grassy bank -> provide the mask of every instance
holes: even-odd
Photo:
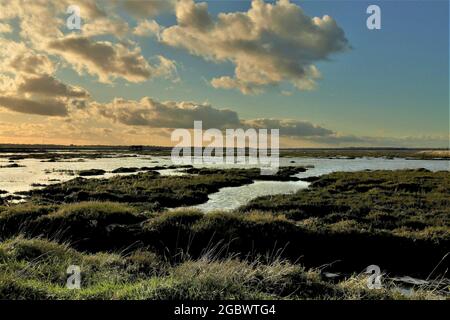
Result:
[[[86,254],[75,250],[66,245],[38,239],[30,240],[18,237],[0,243],[0,297],[11,299],[189,299],[394,299],[398,298],[429,299],[442,298],[437,291],[433,293],[423,288],[418,288],[407,295],[403,294],[395,284],[387,282],[385,288],[378,290],[367,290],[365,277],[354,275],[345,280],[335,283],[324,280],[318,270],[307,270],[300,265],[277,259],[267,262],[240,260],[236,258],[218,259],[206,255],[196,260],[187,259],[175,264],[170,264],[161,257],[147,250],[136,251],[125,255],[109,253]],[[81,290],[66,289],[66,270],[68,265],[79,265],[81,270]]]

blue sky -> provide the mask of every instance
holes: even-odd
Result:
[[[398,138],[408,136],[448,136],[449,129],[449,10],[447,1],[291,1],[300,6],[309,17],[330,15],[344,31],[351,49],[329,55],[327,61],[317,61],[313,64],[320,70],[321,77],[313,91],[299,91],[287,80],[268,86],[260,94],[242,94],[239,90],[215,88],[210,84],[211,79],[222,76],[233,76],[235,66],[232,61],[210,61],[201,56],[191,54],[188,50],[162,43],[154,37],[145,38],[132,35],[126,37],[138,43],[144,57],[152,62],[158,54],[176,62],[178,80],[154,78],[137,83],[118,78],[111,84],[100,83],[95,75],[81,74],[68,64],[55,71],[57,78],[72,85],[87,88],[94,100],[100,103],[107,103],[118,97],[135,101],[147,96],[160,101],[164,100],[205,102],[218,109],[226,108],[237,112],[240,119],[269,118],[293,119],[310,122],[322,127],[347,135]],[[247,11],[251,5],[250,1],[208,1],[208,10],[211,16],[226,12]],[[372,3],[381,7],[381,30],[368,30],[366,26],[366,9]],[[165,12],[153,18],[163,27],[175,26],[177,22],[174,12]],[[140,22],[122,9],[117,12],[132,28]],[[112,35],[104,35],[95,39],[114,41]]]
[[[344,30],[353,50],[333,55],[332,60],[318,64],[323,76],[318,89],[312,92],[297,92],[288,85],[282,86],[294,93],[290,97],[282,96],[277,88],[256,96],[244,96],[236,92],[213,89],[205,80],[221,74],[233,74],[232,63],[217,64],[189,54],[182,50],[169,48],[152,39],[142,45],[143,52],[149,55],[164,54],[182,65],[179,71],[182,81],[181,85],[173,85],[168,81],[150,81],[131,88],[124,86],[117,91],[111,90],[109,86],[99,86],[98,100],[109,101],[118,91],[122,96],[132,99],[137,99],[144,95],[150,95],[162,100],[179,100],[208,101],[214,105],[235,110],[244,118],[251,118],[255,116],[299,118],[309,120],[338,130],[367,135],[385,134],[389,135],[440,134],[448,130],[448,27],[448,4],[444,1],[378,1],[382,15],[382,30],[368,30],[366,26],[366,8],[375,2],[357,1],[293,1],[301,6],[309,16],[331,15]],[[222,12],[245,11],[250,7],[250,1],[208,1],[211,14]],[[162,25],[176,23],[173,15],[158,19]]]

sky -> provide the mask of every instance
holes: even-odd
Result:
[[[449,1],[270,1],[114,0],[97,1],[83,0],[0,0],[0,143],[143,145],[172,145],[171,132],[178,128],[191,129],[195,120],[202,120],[204,128],[279,129],[281,147],[449,147]],[[378,5],[381,13],[381,29],[369,30],[365,21],[370,15],[365,11],[371,3]],[[80,30],[68,28],[67,23],[76,21],[66,8],[75,4],[80,10]]]

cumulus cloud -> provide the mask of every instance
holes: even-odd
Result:
[[[13,74],[19,73],[32,74],[49,74],[54,73],[55,67],[52,61],[45,55],[37,52],[27,47],[22,43],[0,38],[0,72],[12,73]]]
[[[76,110],[88,110],[90,96],[87,90],[67,84],[56,78],[54,74],[62,58],[72,67],[81,74],[88,73],[98,77],[101,82],[109,82],[117,78],[121,78],[131,82],[141,82],[154,77],[162,77],[176,81],[178,77],[175,62],[162,56],[155,56],[151,64],[144,58],[136,44],[129,42],[96,41],[92,37],[113,33],[126,34],[129,26],[114,14],[106,16],[104,10],[90,1],[76,1],[69,4],[80,5],[84,21],[82,34],[74,33],[65,36],[61,30],[65,27],[63,16],[67,7],[68,1],[55,2],[40,0],[30,2],[19,0],[15,2],[0,2],[0,15],[10,25],[15,18],[20,27],[20,34],[22,41],[18,42],[0,37],[0,108],[15,112],[39,115],[64,117],[72,119],[75,115]]]
[[[235,66],[234,77],[224,76],[212,79],[212,85],[217,88],[237,88],[244,94],[259,93],[268,85],[274,85],[287,81],[300,90],[313,90],[320,76],[320,72],[313,63],[328,59],[331,54],[347,50],[349,45],[344,32],[330,16],[308,17],[300,7],[286,0],[281,0],[274,4],[266,3],[261,0],[253,0],[250,9],[246,12],[221,13],[215,18],[209,14],[207,3],[196,3],[192,0],[180,0],[176,6],[177,25],[164,29],[161,34],[162,41],[171,46],[184,48],[192,54],[217,62],[231,61]]]
[[[165,79],[170,79],[175,83],[180,81],[178,74],[176,63],[175,61],[164,57],[160,55],[156,57],[158,59],[158,63],[154,69],[154,75],[160,77],[167,78]]]
[[[32,15],[40,10],[43,11],[65,12],[65,11],[69,5],[76,5],[80,7],[84,17],[89,19],[93,18],[104,17],[107,13],[98,5],[99,1],[85,0],[61,0],[57,1],[41,0],[35,0],[31,1],[27,0],[17,0],[13,1],[3,0],[0,3],[0,19],[10,19],[28,14]]]
[[[30,1],[21,1],[19,0],[20,8],[17,12],[17,16],[20,28],[20,35],[23,39],[27,39],[36,49],[41,49],[42,47],[48,39],[52,39],[63,36],[63,32],[59,27],[64,25],[64,19],[61,18],[55,13],[60,12],[65,12],[67,7],[59,8],[58,2],[49,2],[44,0]]]
[[[1,94],[5,92],[9,92],[15,90],[16,85],[14,79],[8,76],[0,74],[0,94]]]
[[[28,93],[42,95],[48,97],[56,96],[63,97],[87,97],[90,95],[84,89],[70,86],[60,81],[52,76],[46,75],[39,75],[41,76],[28,77],[24,78],[22,82],[18,85],[17,90],[18,93]]]
[[[98,5],[98,1],[86,0],[64,0],[60,2],[62,3],[60,4],[64,6],[64,9],[68,7],[70,5],[78,5],[80,8],[82,12],[84,17],[91,19],[98,18],[104,18],[107,14],[103,8],[102,8]]]
[[[138,24],[133,31],[133,34],[143,37],[152,36],[156,37],[160,39],[161,26],[154,20],[143,20],[138,23]]]
[[[236,112],[229,110],[219,110],[207,104],[198,104],[190,102],[175,102],[171,101],[165,102],[159,102],[148,97],[145,97],[138,101],[131,100],[117,99],[107,104],[93,104],[99,114],[120,123],[135,126],[148,126],[158,128],[192,128],[195,121],[203,121],[203,128],[213,128],[234,127],[239,125],[239,119]]]
[[[128,33],[129,29],[128,23],[120,19],[114,18],[116,19],[106,18],[100,18],[91,21],[82,25],[82,34],[87,37],[111,34],[117,37],[123,37]]]
[[[68,85],[53,77],[48,75],[40,75],[42,76],[19,77],[16,79],[0,76],[0,107],[15,112],[45,116],[72,117],[76,115],[70,112],[85,109],[90,97],[88,92],[84,89]]]
[[[8,61],[12,60],[12,56],[17,56],[12,67],[32,69],[45,64],[49,67],[47,56],[65,60],[67,66],[71,67],[81,74],[85,72],[98,77],[100,82],[109,83],[118,78],[124,79],[130,82],[142,82],[153,77],[161,76],[167,78],[174,74],[175,63],[168,64],[169,59],[156,57],[159,64],[155,65],[150,64],[142,54],[138,44],[127,41],[123,38],[131,32],[126,20],[114,11],[117,7],[116,3],[98,2],[87,0],[67,0],[59,1],[37,0],[33,1],[19,0],[16,1],[0,1],[0,17],[10,22],[16,18],[19,25],[20,35],[23,40],[20,45],[34,51],[39,52],[39,55],[21,57],[17,55],[18,50],[6,50],[1,47],[0,51],[8,51],[7,58],[0,62],[0,68]],[[67,34],[65,19],[68,5],[79,5],[83,21],[81,33],[75,32]],[[133,7],[141,5],[162,7],[167,6],[166,1],[132,1],[126,6]],[[93,37],[108,35],[114,37],[109,41],[97,41]],[[137,33],[147,31],[143,23],[142,28],[138,28]],[[45,74],[51,74],[54,70],[46,70]],[[33,74],[41,74],[43,70],[38,70]],[[1,28],[6,30],[2,23]],[[4,25],[10,26],[11,22]],[[154,29],[155,25],[149,27]]]
[[[152,17],[165,12],[172,11],[174,8],[176,0],[152,0],[148,1],[136,0],[122,0],[120,2],[123,8],[135,17],[142,18]]]
[[[86,37],[70,35],[66,37],[50,41],[48,45],[49,50],[60,55],[66,60],[73,65],[80,74],[86,71],[90,74],[98,76],[100,81],[107,83],[116,78],[123,78],[130,82],[141,82],[146,80],[153,76],[161,76],[161,70],[156,66],[151,66],[142,55],[138,47],[131,49],[119,43],[115,44],[107,41],[93,41]]]
[[[66,116],[68,112],[66,105],[66,103],[60,100],[56,99],[49,100],[49,99],[40,100],[40,101],[23,98],[14,97],[8,96],[0,96],[0,106],[5,108],[11,111],[22,113],[41,115],[48,116]]]
[[[90,98],[88,92],[84,89],[66,84],[54,77],[55,65],[45,54],[39,53],[23,44],[9,40],[4,39],[0,39],[0,108],[15,112],[47,116],[56,116],[65,117],[69,115],[69,110],[73,104],[72,100],[75,99],[81,100]]]
[[[0,33],[11,33],[13,31],[12,27],[8,24],[2,23],[0,23]]]
[[[258,129],[280,129],[280,134],[287,136],[300,136],[304,137],[319,136],[329,136],[334,134],[333,131],[311,123],[312,122],[289,119],[269,119],[259,118],[261,119],[243,120],[242,123],[247,127]]]
[[[79,7],[82,20],[83,33],[87,36],[91,36],[109,34],[122,36],[128,31],[126,22],[113,12],[107,2],[87,0],[61,0],[57,1],[45,0],[17,0],[13,1],[0,1],[0,19],[10,20],[16,18],[20,27],[20,36],[24,39],[28,40],[35,48],[41,49],[45,48],[45,44],[48,40],[63,37],[66,30],[67,7],[74,5]],[[98,5],[102,3],[102,7]]]
[[[211,80],[211,84],[214,88],[231,89],[238,89],[244,94],[258,94],[264,91],[263,90],[262,88],[238,79],[227,76],[223,76],[221,77],[215,78]]]
[[[28,51],[23,53],[17,54],[10,60],[9,67],[10,67],[17,72],[21,72],[29,74],[52,74],[55,70],[53,62],[47,56],[43,54],[39,54]]]
[[[296,137],[325,137],[337,135],[334,131],[319,126],[307,121],[288,119],[252,119],[248,120],[240,119],[237,112],[227,109],[218,109],[208,104],[202,104],[182,101],[178,102],[171,101],[159,102],[148,97],[145,97],[138,101],[133,100],[117,99],[107,104],[94,103],[93,105],[95,112],[105,118],[110,119],[117,123],[132,126],[146,126],[156,128],[177,128],[192,129],[195,121],[202,121],[203,129],[214,128],[222,130],[230,128],[279,129],[280,135]]]
[[[88,91],[57,79],[55,70],[62,65],[71,67],[81,74],[88,73],[107,83],[119,78],[134,83],[157,77],[178,80],[176,61],[160,56],[145,58],[137,44],[124,39],[132,33],[140,37],[155,37],[167,45],[180,48],[215,63],[233,63],[235,73],[219,75],[209,81],[214,88],[236,89],[245,94],[259,94],[267,87],[283,83],[281,95],[291,95],[294,88],[313,91],[322,75],[315,64],[327,60],[332,55],[349,49],[349,44],[343,31],[330,16],[310,17],[297,5],[285,0],[268,3],[258,0],[253,0],[250,9],[245,12],[219,13],[216,17],[209,13],[207,4],[186,0],[149,0],[109,1],[71,0],[52,1],[44,0],[22,0],[8,1],[0,0],[0,34],[18,31],[21,43],[0,36],[0,113],[13,112],[45,116],[38,125],[28,124],[25,116],[11,115],[24,122],[22,127],[15,122],[9,127],[12,133],[33,129],[30,139],[42,133],[49,137],[68,138],[72,135],[93,143],[91,137],[110,143],[137,141],[138,135],[145,144],[150,133],[170,137],[170,128],[192,128],[194,120],[203,120],[203,128],[231,128],[280,129],[280,134],[294,141],[307,141],[312,144],[327,146],[370,145],[415,146],[448,142],[448,137],[366,137],[342,134],[305,120],[264,118],[256,119],[242,119],[233,110],[219,109],[204,103],[166,101],[162,102],[146,97],[139,100],[115,99],[109,103],[92,102]],[[66,8],[70,4],[80,5],[83,19],[82,31],[68,34],[65,24]],[[177,20],[177,24],[164,29],[151,17],[174,10]],[[124,9],[136,19],[138,25],[132,30],[125,19],[113,10]],[[106,36],[107,41],[99,41],[96,36]]]

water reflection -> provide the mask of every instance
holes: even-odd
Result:
[[[92,159],[88,158],[80,158],[51,162],[39,159],[27,159],[11,161],[6,158],[0,158],[0,167],[13,163],[16,163],[23,167],[11,168],[0,168],[0,190],[7,191],[6,195],[21,191],[26,191],[41,185],[47,185],[62,182],[75,178],[79,170],[102,169],[108,172],[102,176],[87,177],[91,178],[107,178],[117,175],[122,175],[131,173],[114,174],[110,172],[121,167],[151,167],[172,165],[170,157],[133,155],[120,155],[116,157],[112,156]],[[386,170],[409,169],[425,168],[432,171],[450,170],[450,162],[446,160],[417,160],[370,158],[341,159],[305,158],[280,158],[280,165],[285,166],[289,165],[310,167],[307,171],[296,175],[300,178],[312,176],[317,176],[337,171]],[[214,210],[232,210],[256,197],[266,195],[291,193],[307,187],[307,183],[302,181],[292,182],[257,181],[250,185],[236,187],[222,188],[216,193],[209,195],[209,201],[196,207],[208,212]],[[182,175],[181,171],[174,169],[158,170],[163,175]],[[232,165],[204,165],[210,167],[218,167],[223,168],[232,167]],[[251,167],[247,165],[241,165],[238,167]]]

